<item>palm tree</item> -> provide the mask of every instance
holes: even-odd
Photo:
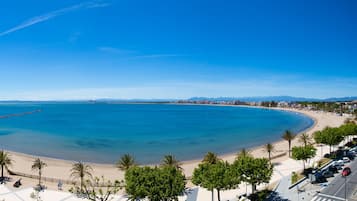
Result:
[[[269,161],[271,160],[271,152],[275,152],[274,151],[275,148],[273,147],[275,146],[270,143],[269,143],[265,145],[265,151],[269,152],[268,153]]]
[[[132,156],[128,154],[124,154],[117,163],[116,166],[118,168],[123,171],[126,171],[131,167],[135,166],[136,164],[134,157],[132,157]]]
[[[291,157],[291,141],[297,136],[291,132],[292,131],[286,130],[282,136],[283,139],[287,141],[288,141],[289,147],[288,154],[289,152],[289,157]]]
[[[174,167],[179,170],[183,169],[182,168],[180,165],[181,165],[179,161],[174,157],[176,156],[170,155],[165,155],[161,165],[163,166]]]
[[[220,160],[217,156],[217,155],[211,152],[209,152],[204,156],[204,160],[203,158],[202,162],[210,164],[215,164],[219,162]]]
[[[300,135],[299,138],[299,142],[303,143],[305,147],[309,144],[311,143],[311,138],[308,134],[304,133]]]
[[[41,187],[41,183],[42,171],[47,165],[46,163],[40,160],[40,158],[39,158],[35,159],[35,160],[32,166],[32,170],[38,170],[39,174],[39,187]]]
[[[8,167],[12,165],[12,161],[9,154],[6,151],[5,153],[2,149],[2,151],[0,151],[0,157],[1,173],[1,178],[4,178],[4,173],[3,175],[4,170],[4,166],[7,170],[8,168]]]
[[[84,177],[87,176],[92,177],[92,173],[91,175],[92,170],[91,166],[83,163],[84,162],[78,162],[72,165],[71,173],[71,177],[78,178],[80,178],[81,193],[83,189],[84,180]]]
[[[248,152],[250,151],[248,151],[244,148],[242,149],[241,149],[239,153],[238,153],[236,157],[238,158],[242,157],[242,158],[246,157],[250,157],[252,155]]]

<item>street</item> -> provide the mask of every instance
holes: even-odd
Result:
[[[340,201],[345,200],[346,196],[348,200],[353,201],[357,201],[357,159],[352,162],[346,164],[344,167],[350,167],[352,171],[352,173],[348,176],[346,178],[341,176],[341,171],[339,171],[339,173],[335,175],[334,179],[329,183],[327,187],[322,190],[321,193],[316,196],[311,200],[314,201],[322,201],[335,200]],[[345,181],[347,185],[347,188],[345,188]]]

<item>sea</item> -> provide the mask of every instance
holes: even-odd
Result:
[[[126,104],[83,102],[2,102],[0,106],[0,149],[9,150],[34,155],[74,161],[81,161],[98,163],[113,164],[124,154],[131,154],[139,164],[153,164],[160,163],[164,155],[173,154],[178,160],[186,160],[201,159],[208,151],[220,154],[234,153],[244,148],[250,148],[279,140],[285,130],[290,130],[296,134],[310,128],[315,123],[312,119],[299,113],[259,108],[205,105],[155,104]]]

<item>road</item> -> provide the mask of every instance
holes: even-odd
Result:
[[[345,196],[347,196],[347,200],[352,201],[357,201],[357,157],[353,162],[345,164],[345,168],[347,166],[351,168],[352,172],[347,178],[341,176],[341,172],[340,170],[338,174],[336,174],[334,179],[329,183],[327,187],[322,190],[320,194],[312,199],[312,201],[323,201],[332,200],[341,201],[345,200]],[[347,188],[345,188],[345,181],[347,185]]]

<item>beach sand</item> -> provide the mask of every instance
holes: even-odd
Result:
[[[301,110],[278,108],[280,109],[289,111],[302,113],[314,119],[316,123],[305,132],[311,135],[315,131],[325,128],[327,126],[333,127],[340,126],[345,121],[346,117],[331,113]],[[54,180],[73,180],[70,176],[70,170],[74,162],[72,161],[61,160],[43,157],[39,157],[48,165],[43,171],[43,176],[56,179]],[[38,157],[10,151],[11,158],[13,159],[13,164],[10,170],[27,174],[37,175],[36,171],[31,170],[32,162]],[[122,180],[124,177],[124,173],[118,170],[114,165],[89,163],[93,169],[93,176],[97,176],[99,177],[103,176],[107,179],[114,180]],[[281,140],[273,143],[276,150],[272,153],[272,157],[286,153],[288,149],[288,141]],[[201,159],[182,162],[182,167],[186,176],[190,177],[195,167],[197,167]],[[267,153],[262,146],[249,149],[250,153],[255,157],[268,157]],[[38,182],[36,179],[22,178],[22,183],[24,187],[35,186]],[[236,153],[227,154],[219,157],[230,162],[234,161]],[[286,155],[273,159],[273,163],[278,163],[289,159],[287,153]],[[57,189],[57,182],[45,182],[43,183],[50,189]],[[292,142],[292,147],[300,144],[296,137]],[[64,190],[68,190],[71,185],[64,185]],[[13,182],[20,177],[12,176]],[[187,186],[192,186],[189,182]]]

